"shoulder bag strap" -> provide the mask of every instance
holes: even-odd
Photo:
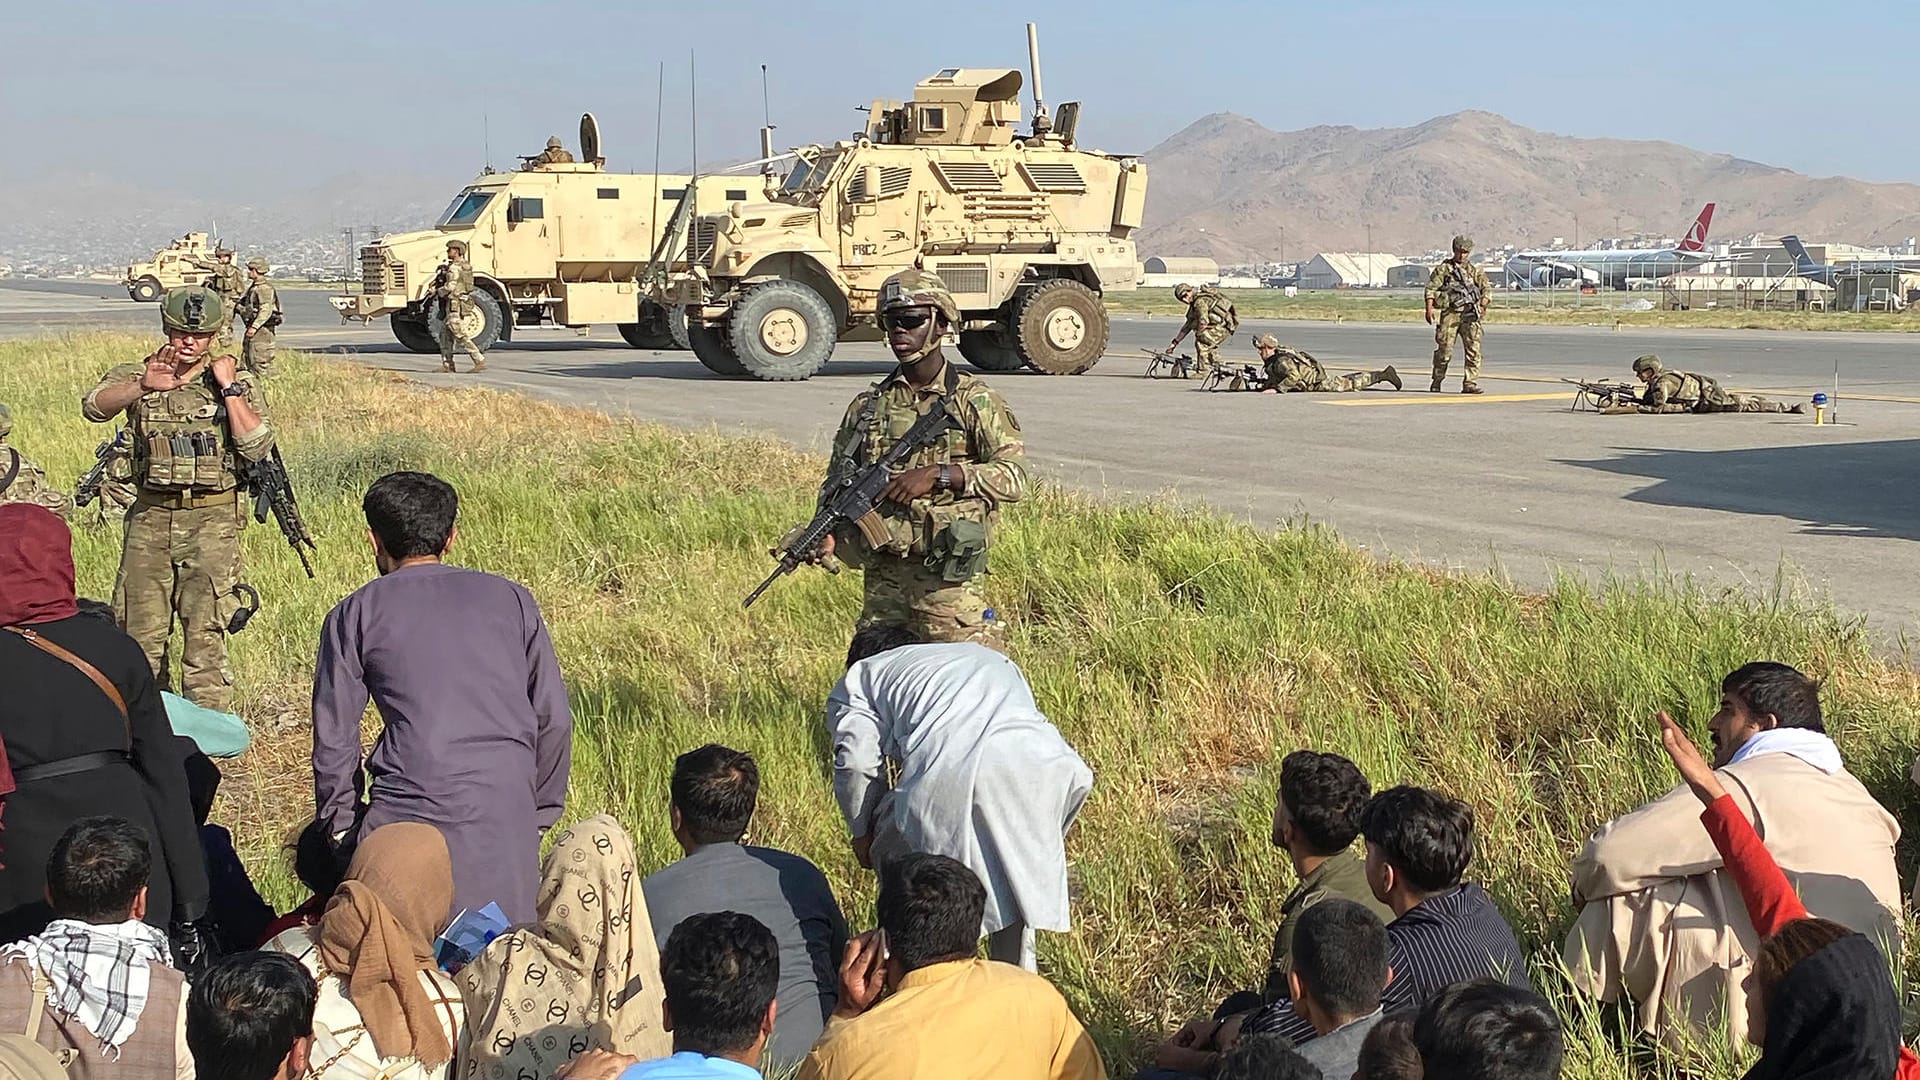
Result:
[[[45,638],[33,630],[19,626],[5,626],[5,630],[18,636],[40,650],[65,662],[77,669],[96,685],[112,702],[124,719],[130,722],[129,712],[121,692],[99,669],[69,650]]]

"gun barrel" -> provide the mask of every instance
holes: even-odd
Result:
[[[743,610],[750,607],[772,584],[791,569],[784,557],[781,564],[743,600]]]

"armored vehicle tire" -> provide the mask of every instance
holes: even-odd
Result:
[[[686,308],[682,306],[675,306],[669,309],[667,317],[667,326],[669,334],[676,347],[687,350],[692,348],[689,332],[689,321]]]
[[[709,327],[687,321],[689,347],[701,364],[716,374],[727,377],[739,377],[749,374],[727,342],[726,326]]]
[[[396,313],[390,316],[390,327],[396,340],[411,352],[426,354],[437,354],[440,350],[433,332],[425,322],[408,317],[401,313]]]
[[[830,359],[837,341],[837,321],[831,307],[810,287],[798,281],[776,280],[749,287],[734,305],[727,322],[729,344],[748,374],[764,381],[792,381],[808,379]]]
[[[141,277],[129,287],[129,292],[132,299],[138,302],[154,302],[160,299],[163,291],[158,281],[151,277]]]
[[[641,300],[640,305],[640,322],[617,325],[620,335],[631,347],[653,350],[666,350],[678,347],[671,332],[669,311],[650,300]]]
[[[1084,284],[1068,279],[1052,279],[1040,285],[1019,301],[1014,321],[1014,334],[1022,357],[1030,367],[1050,375],[1077,375],[1096,365],[1108,344],[1109,326],[1106,311],[1100,297]]]
[[[469,295],[475,312],[466,327],[468,335],[476,346],[483,352],[491,348],[500,338],[503,327],[503,314],[499,303],[492,294],[476,286]],[[437,304],[429,316],[428,325],[436,346],[434,351],[441,351],[439,342],[452,340],[447,335],[444,317]]]
[[[959,335],[959,352],[975,367],[986,372],[1008,372],[1021,370],[1027,363],[1016,346],[1009,343],[1003,332],[996,330],[961,331]]]

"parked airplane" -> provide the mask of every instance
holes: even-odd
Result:
[[[1653,279],[1686,271],[1713,257],[1704,245],[1716,203],[1706,204],[1677,248],[1608,249],[1519,252],[1504,264],[1509,282],[1524,287],[1545,287],[1558,282],[1575,280],[1598,287],[1626,288],[1628,278]]]
[[[1841,264],[1823,264],[1814,262],[1798,235],[1785,235],[1780,241],[1795,261],[1794,274],[1831,286],[1835,285],[1835,277],[1860,274],[1893,273],[1920,273],[1920,259],[1905,259],[1892,258],[1851,261]]]

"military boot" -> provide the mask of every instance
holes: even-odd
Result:
[[[1471,395],[1476,395],[1484,393],[1484,392],[1477,382],[1468,381],[1464,383],[1461,393]]]
[[[1371,373],[1369,387],[1383,383],[1389,384],[1395,391],[1403,389],[1403,382],[1395,367],[1389,366],[1380,371]]]
[[[446,373],[452,373],[456,372],[456,368],[452,356],[444,357],[439,370]]]
[[[1443,385],[1444,377],[1436,377],[1432,379],[1430,386],[1430,392],[1438,393],[1442,391]]]

